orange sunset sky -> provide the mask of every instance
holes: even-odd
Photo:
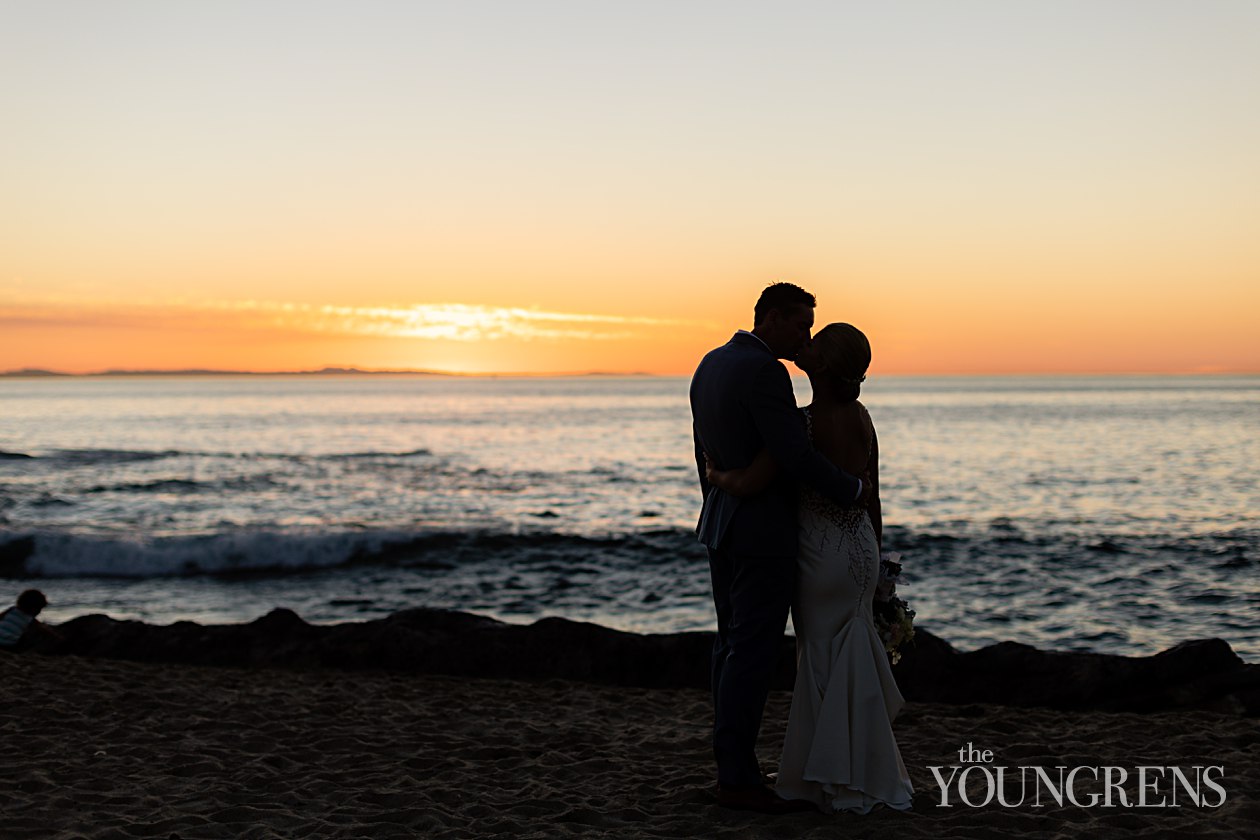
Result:
[[[875,373],[1260,372],[1260,4],[1250,0],[810,3],[394,2],[47,2],[0,5],[0,370],[231,369],[266,371],[345,366],[484,372],[691,372],[701,353],[751,322],[752,304],[764,284],[789,279],[818,295],[817,321],[850,320],[871,336]]]

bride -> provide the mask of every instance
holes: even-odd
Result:
[[[910,809],[913,790],[890,725],[904,703],[874,624],[873,600],[878,579],[882,527],[878,477],[878,444],[871,418],[858,398],[872,354],[865,334],[849,324],[835,323],[822,328],[794,361],[810,378],[814,401],[802,410],[814,447],[849,474],[868,476],[873,488],[867,508],[841,508],[807,487],[800,488],[797,578],[792,613],[797,642],[797,674],[775,791],[782,799],[809,800],[826,812],[845,810],[864,813],[881,804],[900,810]],[[735,496],[748,496],[764,488],[774,476],[775,466],[765,450],[748,468],[723,471],[709,464],[708,480]]]

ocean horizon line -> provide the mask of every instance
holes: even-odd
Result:
[[[100,371],[73,372],[39,368],[24,368],[0,371],[0,378],[8,379],[150,377],[295,377],[321,376],[404,376],[476,379],[481,378],[570,378],[593,377],[622,378],[686,378],[690,373],[658,373],[646,371],[513,371],[475,372],[421,369],[368,369],[356,367],[327,366],[322,368],[302,370],[245,370],[198,368],[170,369],[108,369]],[[1077,378],[1167,378],[1260,377],[1260,370],[1193,370],[1145,371],[1117,370],[1113,371],[1007,371],[985,372],[902,372],[877,374],[878,378],[985,379]],[[792,376],[805,376],[793,370]]]
[[[574,377],[648,377],[662,375],[645,372],[585,371],[563,372],[467,372],[421,369],[366,369],[355,367],[325,367],[320,369],[264,371],[195,368],[187,369],[112,369],[88,372],[70,372],[36,368],[26,368],[0,372],[0,378],[90,378],[115,377],[272,376],[423,376],[469,378],[551,378]]]

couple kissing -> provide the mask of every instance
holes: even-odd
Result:
[[[696,533],[708,550],[718,629],[711,662],[718,805],[773,814],[807,810],[868,812],[877,805],[909,810],[913,791],[891,727],[903,701],[874,622],[873,601],[879,579],[882,532],[878,442],[871,418],[858,398],[872,354],[866,336],[850,324],[829,324],[813,336],[815,297],[794,284],[776,283],[766,288],[755,305],[752,331],[742,330],[703,358],[690,384],[696,462],[704,501]],[[790,610],[796,635],[797,670],[784,745],[776,773],[764,774],[754,749]],[[814,398],[809,406],[798,409],[784,359],[791,360],[809,376]]]

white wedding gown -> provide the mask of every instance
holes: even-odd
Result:
[[[880,804],[903,811],[910,808],[913,789],[892,731],[892,722],[904,703],[873,621],[872,604],[879,571],[878,543],[867,511],[839,507],[807,488],[802,490],[798,518],[800,531],[797,590],[792,613],[797,642],[797,674],[775,791],[783,798],[810,800],[825,812],[844,810],[865,813]]]

